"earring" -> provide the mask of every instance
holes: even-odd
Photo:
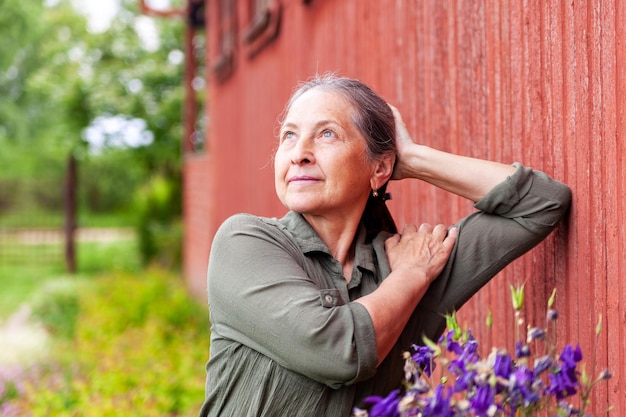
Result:
[[[372,197],[377,198],[378,196],[379,195],[377,190],[375,189],[376,190],[372,190]]]

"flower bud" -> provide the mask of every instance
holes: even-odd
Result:
[[[535,327],[528,330],[527,339],[527,343],[529,343],[535,340],[543,340],[545,337],[545,330],[537,327]]]
[[[547,319],[550,321],[554,321],[558,319],[558,314],[557,310],[553,309],[549,309],[547,313]]]
[[[517,288],[512,285],[510,287],[512,302],[513,307],[515,311],[519,311],[522,309],[524,301],[524,284]]]
[[[612,376],[612,375],[608,369],[604,369],[600,374],[599,379],[603,380],[607,380],[611,378]]]

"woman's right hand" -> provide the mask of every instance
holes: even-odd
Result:
[[[458,235],[458,228],[454,227],[449,229],[441,223],[435,226],[425,223],[417,227],[413,225],[406,225],[401,234],[397,234],[387,239],[385,243],[385,247],[391,270],[395,272],[404,270],[411,276],[422,277],[428,282],[415,282],[416,285],[430,284],[442,271],[452,251]]]
[[[401,234],[394,235],[385,241],[385,248],[391,268],[391,272],[375,291],[354,301],[362,304],[370,315],[374,328],[379,364],[386,357],[402,332],[416,306],[428,289],[431,282],[441,273],[452,251],[458,235],[458,230],[455,226],[449,230],[443,225],[436,225],[422,224],[419,228],[414,225],[406,225]]]

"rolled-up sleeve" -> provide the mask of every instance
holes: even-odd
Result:
[[[208,293],[212,326],[213,350],[232,342],[243,344],[275,361],[284,367],[334,388],[370,377],[374,374],[377,358],[373,325],[367,311],[358,303],[341,303],[331,308],[322,305],[319,286],[309,277],[304,263],[305,257],[281,230],[254,216],[236,215],[226,221],[215,236],[208,270]]]
[[[459,236],[451,257],[440,276],[434,281],[419,307],[440,313],[457,310],[475,293],[504,267],[539,243],[552,231],[569,208],[571,201],[571,191],[567,186],[543,173],[515,163],[516,171],[474,205],[477,211],[459,222]]]

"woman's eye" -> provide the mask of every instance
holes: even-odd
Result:
[[[336,137],[336,133],[331,130],[324,130],[322,134],[323,137],[328,138],[332,138]]]
[[[286,140],[290,140],[295,138],[295,133],[290,131],[287,131],[283,133],[282,137],[283,141]]]

